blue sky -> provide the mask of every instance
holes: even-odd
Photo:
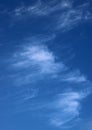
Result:
[[[92,105],[91,101],[92,97],[92,57],[91,59],[92,51],[92,13],[92,4],[91,0],[25,0],[0,0],[0,129],[5,130],[46,130],[91,130],[92,126]]]

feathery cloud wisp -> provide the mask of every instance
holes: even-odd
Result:
[[[45,109],[49,109],[50,110],[50,114],[48,110],[48,112],[50,123],[51,124],[62,127],[66,124],[67,125],[71,125],[71,122],[74,122],[79,119],[80,115],[81,101],[90,93],[86,91],[85,90],[90,86],[86,86],[88,85],[88,81],[86,77],[78,70],[73,71],[68,68],[63,62],[56,60],[56,57],[53,52],[49,50],[49,49],[46,45],[42,44],[41,43],[40,45],[38,40],[38,44],[31,44],[31,45],[24,48],[21,52],[17,53],[16,54],[13,58],[14,59],[13,62],[12,66],[17,72],[15,73],[18,73],[18,77],[16,77],[16,81],[20,81],[16,83],[19,83],[21,87],[21,82],[25,84],[28,84],[32,82],[33,79],[35,83],[38,82],[39,84],[40,79],[43,79],[44,82],[46,82],[46,77],[50,78],[49,79],[49,80],[53,78],[57,81],[55,82],[60,82],[61,84],[65,82],[68,85],[64,86],[64,90],[66,90],[70,88],[65,87],[69,85],[70,82],[71,88],[69,89],[73,89],[75,87],[76,90],[76,83],[77,85],[78,86],[83,85],[83,87],[81,87],[79,91],[68,91],[64,93],[58,94],[57,98],[53,101],[52,101],[44,107]],[[51,81],[50,83],[53,87],[53,83]],[[34,87],[37,87],[39,90],[39,85],[38,85]],[[55,86],[54,85],[53,90],[56,90]],[[39,93],[37,93],[36,96],[39,96]],[[28,99],[26,96],[25,99]]]
[[[56,126],[64,126],[64,124],[68,124],[69,125],[68,123],[72,122],[74,120],[79,118],[81,103],[79,102],[83,101],[81,100],[87,96],[82,92],[83,93],[78,92],[70,91],[72,92],[68,92],[61,94],[59,94],[58,97],[55,102],[52,103],[52,108],[56,109],[55,110],[55,114],[54,112],[51,116],[51,120],[50,118],[51,124],[52,124]]]
[[[80,83],[87,82],[87,78],[83,75],[79,72],[81,71],[75,70],[77,71],[71,71],[63,76],[61,80],[66,82],[75,83]]]
[[[65,0],[58,2],[60,1],[56,1],[54,0],[52,3],[51,1],[46,3],[47,2],[44,2],[40,0],[39,1],[38,0],[36,4],[35,2],[35,4],[31,6],[31,5],[26,7],[25,5],[22,6],[17,8],[14,10],[14,14],[17,16],[23,15],[27,13],[29,13],[31,15],[43,16],[47,16],[51,14],[56,12],[57,11],[71,8],[72,7],[72,3],[68,0],[63,1]]]
[[[19,70],[19,69],[22,70],[24,69],[25,71],[25,77],[26,75],[27,79],[29,79],[38,75],[42,77],[41,75],[43,74],[44,75],[48,74],[52,77],[55,77],[59,79],[63,82],[72,83],[82,83],[87,82],[87,78],[83,75],[81,73],[79,70],[69,70],[69,67],[66,66],[63,62],[64,61],[59,61],[55,60],[57,59],[55,55],[44,45],[38,44],[35,45],[33,45],[26,47],[20,52],[15,55],[13,59],[14,59],[13,63],[13,67],[14,67]],[[28,71],[29,70],[31,71]]]
[[[15,57],[17,58],[20,57],[20,60],[15,63],[14,66],[19,67],[24,67],[22,68],[29,67],[33,66],[39,69],[37,70],[41,72],[39,73],[46,73],[48,74],[53,73],[57,73],[59,71],[60,67],[61,69],[65,67],[64,66],[63,64],[59,64],[55,62],[55,58],[53,54],[54,53],[49,52],[49,51],[45,46],[41,46],[37,45],[36,46],[32,46],[27,48],[26,49],[25,51],[20,53],[19,56]]]
[[[77,26],[83,22],[84,22],[92,18],[91,15],[91,11],[88,9],[89,3],[85,3],[81,5],[76,5],[75,7],[74,2],[75,4],[74,0],[72,3],[70,0],[60,1],[62,0],[58,1],[48,2],[44,2],[40,0],[41,1],[39,1],[33,5],[27,6],[24,5],[20,7],[15,9],[13,12],[13,16],[17,18],[17,17],[22,18],[22,16],[26,16],[26,15],[30,17],[32,16],[39,19],[42,18],[47,17],[45,18],[50,19],[49,15],[50,16],[51,16],[52,19],[53,17],[52,25],[56,25],[50,28],[50,27],[49,25],[49,29],[53,29],[54,32],[59,30],[63,32],[68,31],[72,29]],[[46,26],[48,26],[47,24]]]

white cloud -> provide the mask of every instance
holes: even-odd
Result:
[[[71,71],[68,73],[64,75],[64,78],[63,76],[61,80],[67,82],[69,82],[72,83],[70,82],[75,83],[80,83],[87,82],[87,78],[83,75],[79,72],[81,71],[75,70],[77,71]]]
[[[81,92],[77,92],[71,91],[72,92],[68,92],[61,94],[59,94],[55,102],[51,103],[52,107],[55,111],[51,116],[50,119],[51,124],[55,125],[56,126],[63,127],[65,124],[68,125],[68,123],[72,122],[72,123],[78,119],[80,114],[81,103],[79,102],[83,101],[81,100],[87,96],[82,92],[81,94]]]
[[[50,52],[46,47],[41,45],[42,46],[38,45],[34,45],[36,46],[31,46],[25,49],[24,52],[19,53],[16,57],[16,60],[19,56],[19,61],[18,61],[12,65],[15,65],[13,66],[25,68],[28,67],[33,68],[31,67],[35,68],[33,69],[38,68],[38,72],[41,73],[46,74],[59,73],[57,72],[61,69],[64,69],[64,65],[62,64],[57,63],[55,62],[55,58],[53,54],[53,53]]]
[[[51,53],[45,48],[41,46],[33,46],[29,48],[28,48],[27,52],[24,52],[23,55],[26,55],[29,59],[34,61],[35,62],[54,62],[54,57],[52,53]]]
[[[47,16],[53,15],[52,16],[53,18],[52,25],[54,25],[53,28],[54,31],[61,30],[62,32],[67,31],[68,31],[79,25],[79,24],[91,19],[92,17],[91,18],[91,13],[89,9],[88,10],[88,5],[90,4],[86,3],[83,3],[85,4],[74,6],[75,2],[74,1],[66,0],[62,0],[58,1],[54,0],[53,2],[44,2],[40,0],[36,3],[37,4],[27,6],[23,5],[20,7],[15,9],[12,14],[16,17],[17,15],[17,17],[22,18],[22,16],[26,16],[26,15],[30,17],[33,16],[37,17],[35,18],[45,17],[50,19],[51,18]],[[57,13],[58,11],[58,15]],[[49,27],[50,29],[50,26]]]
[[[68,9],[72,7],[72,3],[68,0],[64,0],[59,2],[55,0],[52,2],[51,1],[46,3],[47,2],[44,2],[40,0],[38,1],[37,2],[37,3],[31,6],[32,5],[28,6],[22,5],[22,6],[17,8],[14,10],[14,14],[17,16],[24,15],[27,13],[29,13],[31,15],[46,16],[47,14],[47,16],[59,10],[61,10]]]
[[[63,31],[69,30],[73,28],[75,27],[73,26],[76,26],[80,21],[81,23],[82,17],[81,12],[74,10],[69,10],[68,12],[64,12],[59,18],[58,20],[57,18],[57,29],[63,29]]]
[[[85,20],[89,20],[91,18],[90,15],[90,11],[86,8],[88,7],[88,3],[82,5],[80,5],[76,7],[77,6],[73,7],[73,5],[69,10],[62,12],[60,16],[58,17],[57,22],[57,28],[56,26],[57,30],[60,29],[58,30],[62,29],[62,31],[67,31],[72,29],[77,26],[81,23],[85,22]]]

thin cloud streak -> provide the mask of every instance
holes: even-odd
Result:
[[[57,30],[60,29],[58,30],[62,29],[64,31],[68,31],[72,29],[82,23],[90,19],[91,18],[90,15],[90,11],[87,10],[88,4],[87,2],[86,4],[80,5],[82,6],[74,7],[73,7],[67,11],[63,12],[59,18],[57,20]]]
[[[66,76],[62,77],[62,81],[73,83],[83,83],[87,82],[87,80],[86,76],[83,75],[79,72],[81,71],[75,70],[77,71],[72,71],[64,75]]]
[[[38,1],[37,2],[35,5],[26,7],[25,5],[24,5],[20,7],[15,9],[14,12],[15,16],[20,16],[24,14],[28,13],[32,15],[43,16],[47,16],[59,10],[67,9],[72,7],[72,3],[71,2],[67,0],[58,2],[59,1],[54,0],[53,2],[48,2],[46,3],[40,0]]]
[[[14,18],[15,16],[17,20],[18,16],[20,18],[22,18],[22,16],[26,16],[27,14],[27,16],[32,17],[32,16],[39,19],[39,18],[43,18],[45,17],[50,19],[49,15],[50,17],[51,15],[53,19],[52,24],[53,25],[55,25],[51,28],[48,24],[47,26],[49,26],[48,30],[49,29],[53,29],[52,30],[55,32],[59,31],[58,30],[62,32],[68,31],[76,27],[80,24],[89,20],[92,19],[90,10],[88,10],[89,3],[85,3],[81,5],[74,6],[74,1],[66,0],[60,1],[62,0],[58,1],[48,2],[47,3],[40,0],[38,2],[31,6],[26,6],[24,5],[15,9],[11,14],[12,14]]]
[[[52,108],[53,109],[54,107],[54,111],[50,118],[51,118],[50,120],[51,124],[56,126],[58,127],[62,127],[66,124],[67,125],[71,124],[72,121],[72,124],[74,120],[75,121],[79,118],[81,105],[81,102],[87,95],[86,96],[84,92],[79,92],[69,91],[71,92],[66,92],[62,94],[60,94],[58,95],[56,100],[52,103],[51,102]]]

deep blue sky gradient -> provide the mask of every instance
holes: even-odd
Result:
[[[57,130],[61,129],[76,130],[91,130],[92,116],[92,102],[91,104],[92,96],[91,90],[92,74],[92,15],[92,4],[91,0],[79,0],[73,1],[73,9],[80,8],[80,5],[87,4],[88,2],[88,6],[83,10],[84,16],[86,11],[90,13],[90,17],[86,20],[82,19],[81,21],[76,21],[76,24],[73,25],[73,21],[69,26],[65,26],[60,29],[56,29],[56,20],[63,12],[60,10],[48,15],[41,15],[38,11],[38,15],[34,13],[30,15],[29,12],[24,11],[24,14],[20,14],[20,16],[16,16],[14,10],[23,6],[27,8],[30,6],[36,5],[36,1],[32,0],[0,0],[0,129],[3,130]],[[23,47],[25,48],[36,44],[32,43],[35,42],[38,46],[43,45],[48,48],[48,53],[53,54],[56,58],[54,66],[57,62],[60,66],[62,61],[69,69],[64,73],[72,72],[79,70],[82,76],[82,73],[87,79],[86,83],[66,82],[60,81],[60,76],[61,78],[64,72],[59,71],[54,74],[51,78],[49,74],[40,75],[37,67],[38,63],[34,66],[33,63],[30,68],[22,69],[23,65],[21,68],[12,67],[12,64],[16,63],[22,60],[23,57],[20,55],[23,51]],[[88,87],[90,94],[88,94],[86,98],[80,101],[81,105],[79,109],[80,116],[74,117],[72,121],[71,120],[67,123],[58,127],[50,124],[50,120],[53,116],[58,110],[54,112],[56,108],[52,105],[54,100],[57,99],[57,95],[73,91],[77,92],[81,91],[85,92]],[[30,81],[25,83],[25,79],[28,74],[34,74],[36,71],[36,77],[33,77]],[[31,98],[25,100],[23,99],[29,97],[34,91],[36,87],[37,97],[30,99]],[[63,108],[61,105],[60,115],[65,117],[61,119],[71,118],[66,115],[63,115]],[[42,0],[42,4],[48,5],[51,3],[46,0]],[[62,2],[61,0],[57,0],[56,5]],[[73,20],[72,17],[68,20]],[[22,83],[20,83],[22,78],[23,76]],[[75,18],[78,14],[75,14]],[[14,55],[18,55],[14,58]],[[55,78],[54,76],[57,76],[59,76]],[[34,82],[29,82],[32,80]]]

